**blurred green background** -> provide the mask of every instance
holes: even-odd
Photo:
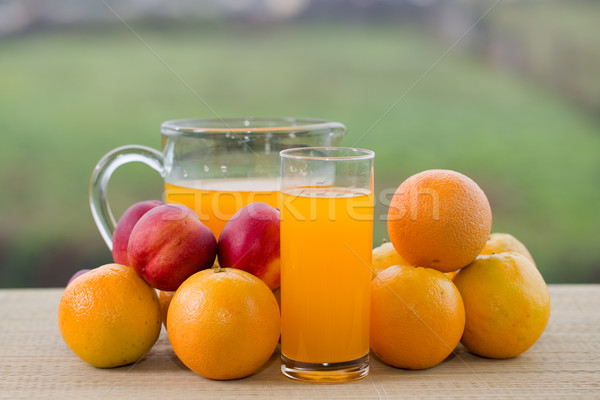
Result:
[[[135,143],[160,148],[159,124],[168,119],[215,116],[207,104],[221,116],[272,115],[317,117],[343,122],[349,130],[342,144],[375,150],[377,203],[374,244],[386,236],[386,205],[396,187],[409,176],[424,169],[451,168],[474,178],[488,195],[493,211],[493,232],[510,232],[527,245],[547,282],[600,282],[600,211],[600,49],[596,40],[600,37],[600,2],[586,1],[501,2],[369,1],[323,2],[297,1],[227,1],[228,7],[198,7],[182,1],[179,8],[134,8],[145,2],[113,3],[97,3],[90,10],[69,2],[51,1],[39,12],[37,2],[0,2],[0,23],[0,217],[0,287],[62,286],[77,269],[92,268],[111,261],[111,256],[93,222],[87,199],[89,178],[97,160],[114,147]],[[162,181],[155,172],[141,164],[131,164],[116,171],[109,188],[113,210],[119,216],[132,202],[162,197]]]

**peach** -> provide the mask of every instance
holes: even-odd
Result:
[[[280,286],[280,214],[278,210],[265,203],[257,202],[247,205],[238,211],[225,226],[220,235],[218,245],[218,255],[219,265],[223,268],[236,268],[249,272],[264,281],[272,291]]]
[[[113,235],[113,242],[112,255],[115,263],[125,265],[130,265],[127,253],[127,248],[131,232],[138,221],[144,214],[155,207],[164,204],[163,202],[152,200],[135,203],[129,207],[120,218]]]
[[[130,235],[128,247],[128,256],[131,265],[144,280],[153,287],[162,291],[175,291],[183,281],[196,272],[212,267],[217,251],[217,244],[214,234],[198,218],[197,214],[185,206],[176,204],[169,204],[155,207],[142,216],[135,225]]]

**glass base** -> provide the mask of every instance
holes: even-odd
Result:
[[[308,363],[295,361],[288,358],[281,354],[281,370],[284,376],[296,380],[317,383],[341,383],[359,380],[365,378],[369,372],[369,354],[352,361],[336,363]]]

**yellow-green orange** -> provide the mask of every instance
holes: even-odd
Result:
[[[526,246],[512,235],[507,233],[492,233],[489,237],[483,249],[480,254],[485,255],[498,254],[504,252],[508,252],[512,251],[523,255],[532,261],[535,266],[535,261],[526,247]]]
[[[74,353],[89,364],[101,368],[117,367],[135,362],[151,348],[159,336],[161,325],[161,310],[156,293],[132,268],[117,264],[108,264],[90,271],[74,279],[66,288],[60,301],[58,312],[59,329],[65,342]]]
[[[498,254],[480,256],[470,265],[460,270],[454,280],[464,300],[466,315],[466,327],[461,341],[472,353],[489,358],[510,358],[521,354],[533,345],[543,333],[550,316],[550,296],[546,285],[539,271],[529,259],[522,255],[514,252],[506,252]]]

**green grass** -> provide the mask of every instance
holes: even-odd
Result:
[[[194,116],[281,115],[318,117],[342,121],[350,128],[343,145],[366,147],[376,151],[376,189],[381,199],[411,174],[427,168],[452,168],[473,177],[488,194],[494,214],[493,230],[513,233],[529,247],[546,279],[551,282],[600,281],[600,250],[595,229],[600,222],[597,206],[600,202],[600,139],[598,123],[550,91],[502,72],[461,52],[452,53],[421,79],[422,75],[446,49],[410,27],[328,24],[259,27],[199,22],[192,28],[155,28],[133,25],[152,51],[119,24],[109,29],[42,33],[0,40],[0,129],[4,134],[0,151],[1,214],[0,241],[0,286],[58,285],[78,268],[91,268],[111,259],[95,227],[87,204],[87,188],[92,169],[101,156],[114,147],[132,143],[160,147],[159,125],[164,120]],[[131,203],[148,198],[160,198],[162,191],[159,175],[139,164],[119,169],[110,185],[110,196],[118,215]],[[376,210],[375,239],[385,237],[384,204]],[[164,59],[167,68],[152,52]]]

